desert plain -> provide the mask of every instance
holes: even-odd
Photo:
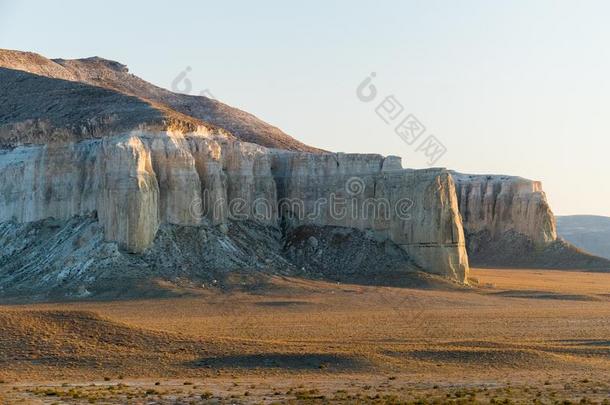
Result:
[[[110,301],[5,304],[0,307],[0,403],[47,404],[100,403],[224,403],[229,404],[264,403],[364,403],[385,404],[422,403],[609,403],[610,391],[610,273],[558,270],[476,268],[472,270],[469,287],[455,285],[431,276],[422,276],[416,288],[385,287],[273,276],[254,279],[252,275],[235,275],[232,283],[224,286],[163,286],[174,291],[172,296]]]

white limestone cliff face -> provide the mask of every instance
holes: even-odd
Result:
[[[512,232],[525,236],[538,246],[543,246],[557,240],[557,235],[555,219],[547,201],[540,182],[512,176],[469,175],[456,173],[452,173],[456,183],[460,209],[464,228],[467,234],[475,234],[481,232],[488,232],[491,238],[497,238],[508,232]]]
[[[175,182],[163,177],[164,183],[159,182],[152,165],[151,151],[145,147],[142,141],[135,135],[112,141],[104,140],[101,144],[97,162],[102,180],[98,193],[96,210],[105,232],[106,240],[119,242],[120,246],[131,252],[138,253],[143,252],[153,241],[159,226],[160,218],[174,218],[173,213],[183,211],[179,200],[174,204],[166,204],[172,197],[172,186]],[[165,166],[161,165],[160,173],[165,174]],[[177,158],[178,169],[182,162]],[[160,188],[164,188],[164,193],[160,194]]]
[[[164,224],[193,226],[226,224],[229,220],[252,219],[264,225],[276,226],[282,223],[297,226],[307,224],[340,226],[373,231],[380,240],[389,239],[403,248],[417,265],[426,271],[465,281],[467,277],[468,262],[453,178],[443,169],[417,170],[402,170],[399,158],[374,155],[336,154],[316,154],[275,150],[208,133],[150,132],[134,131],[123,135],[94,140],[20,147],[0,150],[0,222],[25,223],[50,218],[64,220],[83,215],[96,215],[106,240],[117,242],[122,249],[135,253],[145,252],[153,243],[160,227]],[[296,199],[301,201],[305,216],[296,215],[286,203]],[[344,198],[345,212],[335,212],[342,204],[330,206],[332,198]]]
[[[10,221],[31,222],[47,218],[67,219],[73,216],[95,211],[98,205],[97,199],[101,176],[100,169],[97,163],[99,159],[99,142],[86,141],[77,144],[29,146],[23,146],[12,149],[0,149],[0,222]]]
[[[453,180],[445,169],[414,170],[402,169],[399,158],[357,154],[297,154],[277,151],[274,160],[274,172],[278,186],[279,208],[283,217],[288,218],[296,225],[308,224],[321,225],[330,225],[373,230],[380,239],[389,239],[403,248],[417,264],[428,271],[462,281],[466,279],[469,270],[464,237]],[[301,202],[305,204],[300,206],[294,202]]]
[[[466,241],[469,260],[472,265],[485,267],[508,266],[520,268],[590,269],[597,271],[607,271],[610,267],[610,261],[591,255],[578,249],[569,243],[558,237],[555,218],[548,203],[540,182],[513,176],[489,175],[469,175],[452,172],[452,176],[455,180]]]

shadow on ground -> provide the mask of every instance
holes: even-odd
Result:
[[[493,295],[512,298],[525,298],[534,299],[557,300],[582,301],[597,301],[600,299],[593,296],[588,295],[570,294],[565,294],[557,293],[546,291],[524,290],[506,290],[508,291],[503,291],[491,293]]]
[[[203,358],[196,361],[188,363],[189,366],[199,368],[230,368],[253,369],[269,369],[273,368],[295,370],[316,370],[353,371],[367,369],[371,365],[366,361],[357,357],[337,354],[328,354],[306,353],[299,354],[281,353],[260,353],[262,354],[232,355]]]

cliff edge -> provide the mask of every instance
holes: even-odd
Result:
[[[610,270],[610,261],[590,254],[579,249],[558,237],[556,221],[540,182],[515,176],[493,175],[474,175],[451,172],[455,182],[467,245],[468,255],[473,266],[484,266],[552,268],[574,268],[600,270]]]

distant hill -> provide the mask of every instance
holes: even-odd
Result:
[[[577,215],[573,216],[557,216],[557,227],[559,236],[570,242],[576,246],[593,254],[610,259],[610,217],[586,215]]]
[[[163,128],[184,129],[192,130],[198,126],[214,126],[226,130],[240,140],[271,148],[318,153],[320,149],[306,145],[273,126],[246,112],[206,97],[174,93],[151,84],[129,73],[128,68],[117,62],[97,57],[71,60],[59,59],[49,59],[35,53],[0,49],[0,126],[6,127],[0,134],[0,144],[23,143],[46,143],[51,133],[53,138],[66,137],[67,133],[78,132],[80,138],[91,138],[132,129],[141,124],[156,125]],[[24,122],[30,130],[24,135]],[[16,132],[21,134],[16,140]]]

